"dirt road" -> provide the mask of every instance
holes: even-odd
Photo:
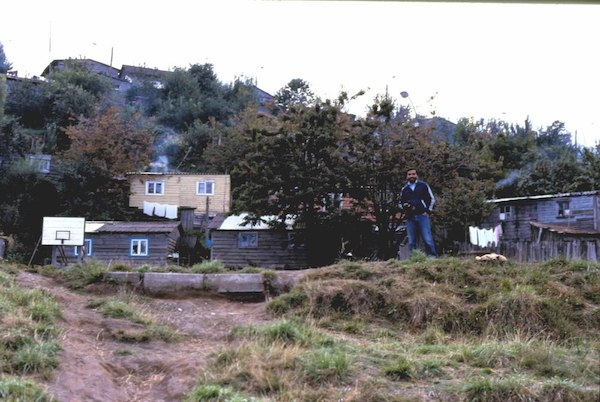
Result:
[[[115,296],[117,288],[104,285],[81,292],[72,291],[52,279],[34,273],[20,272],[16,281],[23,287],[45,289],[61,303],[63,315],[60,343],[63,349],[60,356],[60,365],[52,378],[45,383],[48,392],[62,402],[78,401],[128,401],[180,401],[193,386],[209,362],[211,354],[227,346],[227,334],[236,325],[253,323],[258,324],[268,321],[264,302],[243,302],[212,296],[161,299],[136,296],[136,305],[157,322],[171,325],[181,333],[182,340],[175,343],[167,343],[159,340],[137,343],[129,343],[116,340],[113,335],[120,330],[135,331],[137,325],[125,320],[107,318],[87,306],[93,301]]]

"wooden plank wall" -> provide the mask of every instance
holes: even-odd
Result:
[[[600,255],[600,239],[564,239],[560,240],[524,241],[501,241],[499,246],[492,250],[482,249],[469,243],[462,244],[460,254],[464,256],[469,255],[479,255],[491,252],[502,254],[508,258],[518,262],[535,262],[558,258],[565,258],[569,260],[578,259],[598,262]]]
[[[222,213],[228,213],[230,209],[231,198],[230,191],[230,175],[132,175],[130,178],[130,189],[129,206],[142,209],[144,201],[151,202],[188,207],[194,207],[197,214],[205,214],[208,200],[208,208],[209,214]],[[163,195],[145,195],[145,181],[159,181],[164,183],[165,190]],[[196,186],[198,181],[215,181],[214,195],[208,196],[196,195]]]
[[[211,259],[221,261],[226,267],[232,267],[241,268],[249,266],[256,266],[265,268],[282,269],[302,269],[308,267],[307,256],[306,248],[298,248],[292,249],[288,248],[288,241],[287,232],[263,230],[253,233],[258,233],[258,248],[238,248],[238,238],[240,231],[223,231],[217,230],[212,232],[212,236]]]
[[[86,235],[86,239],[92,239],[92,256],[85,256],[85,260],[94,259],[112,264],[119,263],[123,263],[133,266],[137,266],[145,264],[163,266],[168,264],[167,258],[168,254],[172,252],[176,244],[176,241],[164,233],[160,234],[139,234],[117,233],[105,233],[101,234],[90,234]],[[137,238],[142,239],[147,238],[149,242],[149,256],[130,257],[130,239]],[[73,247],[64,247],[68,263],[71,264],[77,263],[77,256],[73,256]]]

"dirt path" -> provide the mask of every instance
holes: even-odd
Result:
[[[52,379],[47,382],[48,392],[62,402],[79,401],[153,401],[180,401],[193,386],[208,363],[210,354],[226,346],[227,333],[236,325],[252,323],[257,324],[266,321],[265,304],[234,301],[211,296],[179,299],[163,299],[143,298],[143,309],[159,323],[168,324],[178,329],[183,336],[181,342],[171,343],[156,340],[139,343],[118,342],[112,335],[120,330],[135,330],[137,325],[125,320],[108,319],[86,305],[91,301],[115,295],[115,289],[103,294],[75,293],[47,277],[22,271],[18,277],[19,284],[25,287],[45,289],[61,303],[63,311],[60,365]]]

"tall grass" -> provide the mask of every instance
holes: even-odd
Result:
[[[268,302],[267,311],[281,320],[262,326],[237,327],[231,334],[229,347],[214,356],[214,362],[199,385],[209,385],[263,400],[376,401],[422,400],[428,398],[444,401],[457,400],[482,401],[591,401],[600,399],[600,308],[597,295],[600,269],[597,264],[556,260],[538,264],[493,264],[450,258],[431,260],[416,254],[408,261],[390,261],[370,263],[343,261],[339,264],[308,272],[289,292]]]
[[[47,378],[59,364],[58,355],[60,347],[57,341],[59,330],[56,322],[61,315],[60,306],[47,292],[36,289],[24,289],[16,284],[12,275],[0,270],[0,336],[0,372],[12,375],[39,375]],[[0,387],[4,387],[2,392],[23,392],[28,395],[32,388],[28,383],[15,382],[6,380]]]

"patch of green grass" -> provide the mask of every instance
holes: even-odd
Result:
[[[477,377],[466,379],[463,389],[465,398],[470,401],[505,402],[535,400],[535,394],[531,387],[531,385],[527,379],[520,377],[496,378],[485,377]]]
[[[414,363],[408,359],[404,356],[398,356],[392,361],[385,364],[382,368],[382,370],[385,376],[395,381],[410,380],[414,375],[415,370]]]
[[[105,317],[120,319],[124,319],[143,326],[144,330],[119,330],[114,335],[116,339],[126,342],[144,342],[153,339],[158,339],[167,342],[175,342],[179,341],[181,337],[178,331],[177,331],[170,326],[156,323],[140,312],[138,308],[126,296],[121,298],[116,298],[98,299],[90,301],[87,305],[88,308],[98,309]]]
[[[196,273],[204,274],[211,273],[222,273],[227,271],[224,266],[220,261],[216,260],[211,261],[205,261],[199,264],[195,264],[190,268],[191,272]]]
[[[50,402],[54,401],[41,387],[31,380],[9,377],[0,378],[0,400],[8,402]]]
[[[20,374],[40,373],[47,376],[52,370],[57,367],[59,363],[57,354],[61,349],[57,342],[52,341],[50,342],[42,342],[34,344],[27,344],[13,353],[11,360],[11,364],[14,370]]]
[[[351,362],[347,353],[339,348],[319,348],[305,351],[299,355],[300,366],[304,376],[310,384],[319,384],[325,382],[333,382],[342,381],[350,375],[350,368]]]
[[[116,350],[115,350],[114,354],[120,356],[128,356],[133,354],[133,352],[131,350],[127,349],[118,349]]]
[[[256,399],[247,397],[230,389],[230,388],[212,384],[196,385],[189,394],[184,398],[183,402],[248,402],[255,401]]]
[[[97,260],[92,259],[81,264],[77,264],[64,268],[59,271],[59,276],[63,278],[69,288],[74,289],[81,289],[88,285],[102,282],[109,271],[109,268],[103,263]]]
[[[253,326],[235,327],[229,335],[233,338],[241,337],[251,339],[257,339],[267,344],[278,342],[289,345],[296,344],[303,346],[319,347],[332,345],[335,342],[331,338],[315,331],[308,326],[303,324],[286,320],[279,321],[263,326]]]

